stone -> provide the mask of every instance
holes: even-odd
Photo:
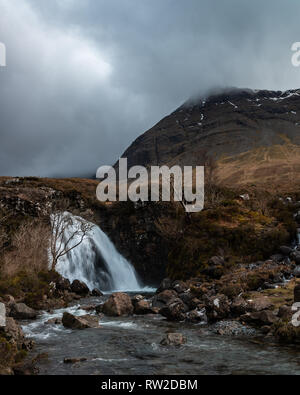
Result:
[[[278,321],[278,319],[272,310],[264,310],[258,312],[248,313],[240,317],[242,321],[253,324],[258,326],[262,326],[271,325]]]
[[[89,293],[90,292],[89,289],[86,284],[78,280],[74,280],[72,284],[71,285],[71,290],[76,294],[83,296],[87,296]]]
[[[279,249],[281,254],[285,256],[289,256],[293,251],[293,249],[287,246],[281,246]]]
[[[70,291],[71,289],[71,284],[69,280],[62,277],[60,277],[58,281],[56,283],[56,289],[62,291]]]
[[[178,298],[172,300],[165,306],[160,310],[160,314],[167,318],[170,321],[184,321],[185,319],[186,307],[182,301],[180,301],[182,300]]]
[[[4,304],[5,303],[0,303],[0,328],[4,328],[6,325],[6,308]]]
[[[292,317],[293,313],[291,307],[284,305],[280,307],[277,315],[278,315],[279,318],[285,321],[290,321]]]
[[[231,305],[231,312],[233,315],[234,316],[239,316],[245,314],[247,310],[248,304],[246,300],[245,302],[245,299],[239,296],[234,299]]]
[[[81,330],[90,328],[94,328],[95,329],[100,328],[99,322],[99,318],[94,316],[87,315],[78,317],[71,314],[67,312],[66,311],[63,315],[62,322],[64,326],[65,327],[71,329],[76,329]]]
[[[230,313],[230,304],[228,299],[227,296],[223,295],[224,294],[220,294],[218,295],[204,298],[207,314],[209,320],[214,321],[221,320],[228,317]]]
[[[196,323],[200,323],[204,325],[205,325],[209,322],[208,321],[205,308],[204,308],[200,310],[196,309],[191,311],[186,314],[187,321]]]
[[[64,363],[67,364],[73,364],[87,361],[87,358],[82,357],[80,358],[64,358]]]
[[[295,303],[300,302],[300,284],[299,284],[295,286],[294,291],[294,301]]]
[[[185,282],[181,281],[175,281],[174,283],[173,281],[172,288],[178,293],[176,294],[181,294],[185,292],[189,289],[188,285]]]
[[[11,305],[10,316],[10,317],[21,320],[32,320],[37,318],[38,313],[34,310],[29,307],[23,303],[15,303]]]
[[[151,307],[149,302],[145,300],[141,300],[135,304],[134,309],[134,313],[137,315],[141,315],[152,314],[153,312],[152,308]]]
[[[300,265],[300,251],[293,251],[290,255],[290,259],[295,262],[296,265]]]
[[[186,339],[181,333],[168,333],[164,339],[162,340],[160,344],[164,346],[180,346],[185,344],[187,340]]]
[[[275,254],[271,256],[270,259],[275,262],[278,263],[282,262],[284,259],[285,258],[284,255],[280,254]]]
[[[215,256],[211,258],[210,258],[208,262],[208,266],[207,268],[203,270],[203,274],[204,274],[213,279],[220,279],[223,274],[224,262],[225,264],[224,258],[219,256]]]
[[[99,289],[94,289],[91,294],[93,294],[91,295],[95,297],[99,297],[103,296],[103,294]]]
[[[268,298],[263,296],[258,296],[260,297],[253,299],[255,300],[248,300],[248,305],[247,309],[248,311],[257,312],[270,309],[272,306],[272,304]]]
[[[61,325],[62,323],[62,319],[60,318],[52,318],[45,322],[45,325]]]
[[[177,298],[178,296],[176,291],[172,290],[166,290],[154,296],[152,300],[152,306],[155,307],[162,308],[172,300]]]
[[[168,278],[165,278],[161,283],[156,292],[158,294],[168,289],[171,289],[172,285],[172,280]]]
[[[123,316],[128,316],[133,314],[134,308],[130,298],[126,293],[113,293],[109,298],[104,304],[102,310],[103,313],[109,316],[114,316],[118,317]]]

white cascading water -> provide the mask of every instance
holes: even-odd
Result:
[[[136,272],[132,265],[118,252],[113,244],[108,237],[98,226],[91,224],[92,228],[87,234],[80,245],[70,251],[59,259],[56,267],[56,271],[71,282],[77,279],[85,283],[92,290],[96,288],[103,292],[120,291],[138,292],[144,289],[141,285]],[[86,221],[79,217],[76,217],[66,211],[63,215],[70,223],[63,232],[63,243],[66,243],[70,238],[80,227],[81,222]],[[76,245],[80,240],[81,236],[79,235],[72,240],[72,245]],[[59,239],[56,244],[60,243]]]

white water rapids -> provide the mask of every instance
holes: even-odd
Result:
[[[88,231],[81,244],[76,247],[63,256],[59,258],[56,268],[57,272],[70,281],[79,280],[85,283],[91,291],[96,288],[104,292],[118,291],[139,292],[148,289],[143,287],[133,266],[118,252],[113,244],[108,237],[97,225],[92,224],[92,229]],[[57,240],[57,246],[61,241],[64,246],[72,237],[72,240],[68,247],[77,245],[82,236],[80,232],[73,238],[74,233],[78,231],[83,220],[82,218],[74,216],[66,211],[63,215],[68,224],[62,233],[62,239]]]

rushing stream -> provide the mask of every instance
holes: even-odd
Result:
[[[214,334],[212,330],[194,324],[172,323],[168,322],[160,316],[136,316],[124,318],[115,318],[105,317],[100,319],[101,328],[80,331],[66,329],[61,326],[45,324],[50,318],[61,317],[66,310],[76,315],[83,315],[87,312],[82,310],[78,304],[65,310],[58,310],[51,314],[45,313],[36,322],[24,323],[23,328],[26,334],[36,342],[35,353],[47,353],[48,357],[39,363],[40,373],[49,375],[60,374],[74,375],[109,374],[219,374],[223,375],[234,374],[300,374],[300,356],[299,349],[266,344],[254,338],[233,338]],[[187,344],[179,348],[173,347],[167,348],[159,345],[166,332],[171,330],[181,332],[187,339]],[[62,363],[65,357],[70,358],[86,357],[88,361],[72,365]],[[92,303],[102,303],[106,297],[81,300],[81,306]]]
[[[135,316],[124,318],[99,317],[101,328],[97,329],[75,330],[66,329],[62,326],[46,323],[49,319],[62,317],[64,310],[76,315],[85,315],[84,305],[101,305],[113,290],[124,291],[145,292],[131,264],[117,252],[114,246],[101,229],[95,226],[82,244],[60,260],[56,270],[71,281],[78,279],[85,282],[90,289],[99,288],[107,294],[102,297],[85,299],[67,309],[57,310],[51,313],[42,313],[36,322],[23,322],[23,332],[37,343],[34,351],[37,355],[45,353],[49,356],[39,362],[40,374],[130,374],[252,374],[300,374],[300,354],[297,348],[264,343],[265,339],[252,337],[236,338],[217,335],[211,328],[205,328],[199,325],[182,323],[169,323],[161,315]],[[180,347],[164,347],[159,344],[168,331],[183,333],[188,343]],[[71,364],[64,364],[64,358],[87,358],[86,362]],[[70,235],[72,228],[67,230],[64,235],[66,241]],[[80,219],[72,216],[74,228]],[[88,314],[97,314],[94,310]]]

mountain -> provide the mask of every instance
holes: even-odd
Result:
[[[176,110],[134,141],[121,157],[128,157],[128,166],[139,165],[147,166],[156,165],[198,165],[205,164],[208,158],[214,161],[217,167],[215,171],[219,182],[230,185],[243,185],[251,183],[264,183],[269,182],[277,185],[300,180],[300,90],[276,91],[227,88],[219,91],[211,91],[207,97],[193,98],[189,100]]]

